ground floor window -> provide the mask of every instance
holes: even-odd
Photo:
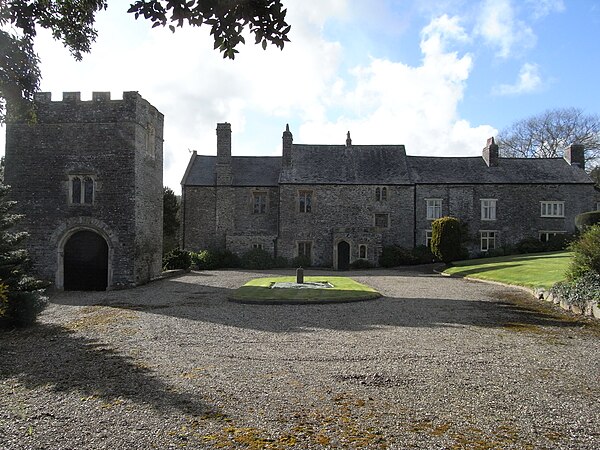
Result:
[[[304,257],[311,261],[312,261],[312,242],[298,242],[298,256],[300,257]]]
[[[365,245],[360,245],[359,248],[359,258],[362,259],[366,259],[367,257],[367,246]]]
[[[431,246],[432,234],[432,230],[425,230],[425,244],[428,248],[429,247]]]
[[[539,234],[539,239],[543,242],[547,242],[551,240],[554,236],[562,234],[565,234],[565,231],[540,231]]]
[[[254,249],[258,249],[262,250],[264,249],[263,244],[258,243],[254,243],[253,245],[252,243],[252,248]]]
[[[385,213],[381,213],[379,214],[375,214],[374,217],[374,223],[375,227],[382,228],[388,228],[389,226],[389,214]]]
[[[485,252],[496,248],[497,231],[480,231],[481,240],[480,238],[481,246],[481,251]]]

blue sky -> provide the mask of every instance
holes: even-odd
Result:
[[[265,51],[249,42],[234,61],[224,60],[214,49],[207,29],[179,29],[175,34],[163,29],[151,29],[148,24],[125,13],[127,2],[109,1],[109,10],[98,15],[98,41],[82,62],[76,62],[48,33],[40,32],[36,46],[42,61],[42,91],[52,91],[54,99],[60,100],[62,91],[82,91],[82,99],[91,99],[91,91],[111,91],[114,98],[120,98],[123,91],[136,90],[165,114],[165,184],[177,190],[192,148],[202,154],[216,153],[215,123],[227,121],[233,125],[233,155],[277,155],[281,153],[281,135],[288,122],[296,143],[343,144],[349,129],[355,144],[405,144],[409,155],[477,155],[488,138],[515,121],[557,107],[578,107],[591,114],[600,114],[598,83],[600,68],[600,1],[587,0],[434,0],[428,1],[394,0],[322,0],[315,2],[284,0],[292,29],[289,43],[282,52],[272,46]]]

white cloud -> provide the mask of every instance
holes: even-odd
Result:
[[[537,91],[544,85],[540,73],[539,66],[531,63],[525,63],[521,68],[519,72],[518,78],[514,84],[503,84],[494,89],[493,93],[500,95],[514,95],[531,93]]]
[[[483,38],[488,45],[496,48],[496,55],[502,58],[506,58],[510,56],[515,52],[521,52],[526,49],[534,47],[536,43],[536,37],[531,28],[524,22],[517,19],[515,11],[510,0],[485,0],[482,5],[477,23],[475,29],[475,33]]]
[[[540,19],[552,13],[561,12],[565,11],[565,6],[563,0],[527,0],[527,5],[532,9],[533,13],[533,17],[536,19]]]

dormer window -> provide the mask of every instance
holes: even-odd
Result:
[[[93,176],[89,175],[69,175],[69,203],[76,205],[91,205],[94,203],[95,191],[95,181]]]

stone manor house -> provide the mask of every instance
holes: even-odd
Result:
[[[345,145],[294,145],[292,134],[286,127],[281,157],[250,157],[232,156],[230,123],[217,124],[217,156],[200,156],[194,151],[182,181],[182,245],[186,250],[229,249],[239,254],[256,247],[290,259],[300,255],[308,257],[313,265],[346,269],[351,262],[362,257],[376,264],[383,246],[394,245],[410,248],[428,243],[432,219],[451,214],[468,223],[472,239],[471,252],[486,251],[530,236],[544,240],[555,234],[573,232],[575,215],[593,209],[600,198],[585,171],[583,148],[575,144],[566,150],[564,159],[521,159],[499,158],[497,145],[490,138],[481,157],[446,158],[407,156],[403,145],[352,145],[349,133]],[[139,285],[160,275],[162,254],[163,115],[136,92],[125,92],[122,99],[112,100],[109,92],[93,92],[91,101],[82,101],[78,92],[66,92],[60,101],[53,101],[49,92],[35,95],[36,123],[13,119],[7,122],[5,182],[11,186],[11,197],[17,201],[17,211],[26,215],[19,225],[31,235],[25,242],[38,276],[54,282],[57,288],[102,290]]]
[[[437,157],[407,156],[404,145],[353,145],[349,132],[345,145],[314,145],[294,144],[289,127],[283,132],[282,157],[252,157],[232,156],[230,123],[218,123],[217,128],[217,156],[203,156],[193,152],[182,181],[183,216],[182,221],[183,247],[188,250],[225,249],[241,254],[253,248],[263,248],[272,254],[290,258],[306,255],[313,265],[346,269],[352,261],[362,258],[376,264],[383,246],[396,245],[407,248],[428,244],[431,237],[431,221],[449,214],[468,224],[471,253],[484,252],[531,237],[545,241],[555,234],[575,232],[574,219],[577,214],[595,209],[600,197],[585,170],[584,147],[574,144],[565,150],[564,158],[540,159],[500,158],[498,145],[490,138],[480,157]]]

